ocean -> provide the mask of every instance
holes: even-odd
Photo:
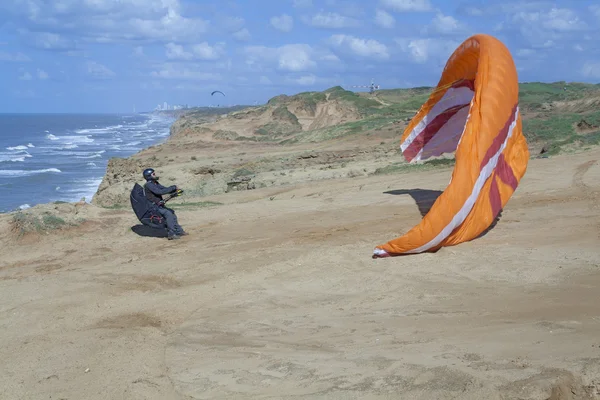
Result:
[[[108,161],[111,157],[127,157],[149,146],[163,142],[169,135],[170,126],[175,119],[150,114],[115,115],[53,114],[0,114],[0,212],[4,213],[33,206],[37,204],[59,201],[75,202],[85,197],[85,201],[90,202],[105,174]]]

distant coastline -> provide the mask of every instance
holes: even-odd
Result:
[[[38,205],[56,202],[75,202],[85,197],[88,202],[94,196],[106,172],[108,161],[112,158],[125,158],[166,140],[170,134],[170,128],[176,118],[173,116],[139,112],[135,114],[12,114],[6,113],[0,115],[0,130],[4,133],[0,139],[0,188],[11,195],[0,205],[0,213],[8,213]]]
[[[195,113],[201,113],[204,115],[216,115],[227,114],[231,112],[237,111],[248,108],[256,107],[258,106],[244,105],[235,105],[237,106],[225,107],[194,107],[182,109],[172,110],[156,110],[146,113],[148,114],[178,118],[183,115]]]

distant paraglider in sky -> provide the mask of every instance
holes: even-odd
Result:
[[[373,258],[386,257],[414,253],[429,252],[475,239],[490,227],[515,191],[527,168],[529,156],[528,147],[523,133],[518,104],[518,79],[516,67],[507,46],[490,35],[478,34],[467,39],[454,51],[444,69],[439,83],[430,96],[410,122],[402,135],[400,147],[406,160],[412,162],[426,159],[455,151],[455,165],[449,185],[437,199],[418,225],[402,236],[375,247]]]
[[[211,97],[215,95],[216,93],[220,93],[223,97],[226,97],[224,93],[222,91],[216,90],[212,92],[211,93]],[[217,107],[220,107],[220,105],[217,105]],[[217,101],[218,103],[218,100]]]

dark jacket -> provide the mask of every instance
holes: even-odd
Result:
[[[176,186],[174,185],[167,187],[160,184],[156,181],[148,180],[144,186],[145,190],[146,196],[152,203],[159,205],[163,205],[160,203],[162,200],[162,195],[168,194],[172,193],[176,191]]]

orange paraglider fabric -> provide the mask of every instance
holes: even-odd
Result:
[[[374,251],[373,258],[432,251],[474,239],[489,227],[515,191],[527,168],[529,153],[522,127],[518,104],[518,78],[516,68],[510,53],[503,43],[490,35],[478,34],[467,39],[456,49],[447,62],[438,85],[406,128],[401,139],[401,149],[406,160],[412,162],[455,151],[455,164],[450,183],[418,225],[402,236],[377,246]]]

